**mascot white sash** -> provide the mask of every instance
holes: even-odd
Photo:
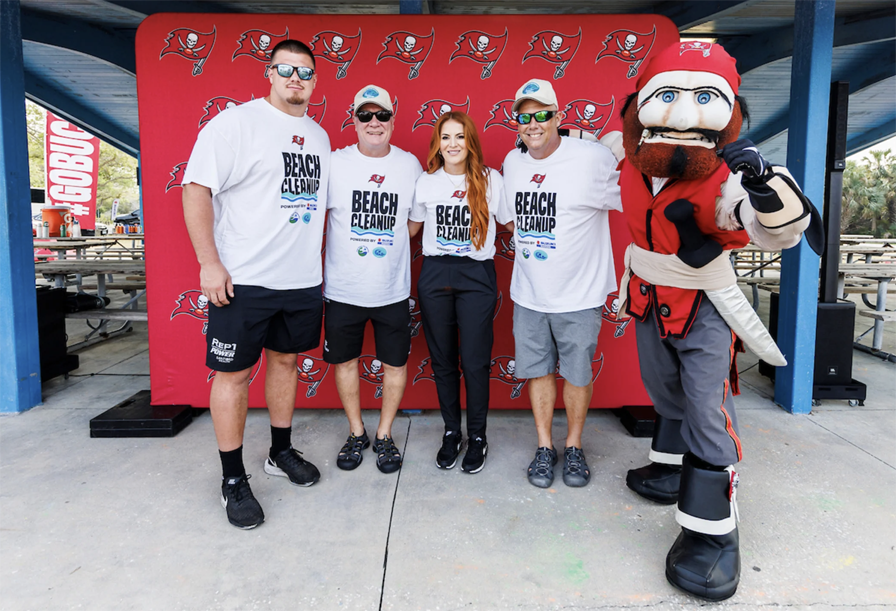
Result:
[[[756,355],[773,366],[786,366],[786,359],[737,285],[737,279],[729,260],[729,252],[725,251],[702,268],[694,268],[684,263],[675,255],[669,255],[652,252],[630,243],[625,254],[625,273],[620,284],[620,299],[619,316],[625,316],[629,282],[632,272],[650,284],[703,291],[732,330]]]

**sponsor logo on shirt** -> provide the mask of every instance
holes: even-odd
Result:
[[[522,253],[524,259],[529,259],[531,253],[530,252],[528,248],[523,248]]]
[[[367,247],[365,246],[360,246],[357,250],[357,254],[362,257],[366,256],[367,255],[369,251]]]
[[[299,219],[299,213],[296,211],[290,215],[289,219],[289,223],[291,224],[295,224]]]
[[[547,253],[546,253],[542,250],[539,249],[535,251],[534,255],[537,260],[543,261],[547,259],[548,257]]]
[[[378,258],[382,258],[386,256],[387,252],[385,248],[380,247],[376,247],[373,251],[373,253],[374,257]]]

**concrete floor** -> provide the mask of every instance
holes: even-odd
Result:
[[[379,474],[371,452],[355,472],[338,471],[334,460],[348,430],[340,410],[298,410],[294,422],[294,444],[323,472],[320,483],[306,490],[265,474],[262,465],[269,442],[268,418],[264,410],[250,410],[244,454],[254,492],[267,513],[265,525],[249,532],[230,527],[219,503],[220,470],[210,417],[204,412],[173,439],[90,439],[88,420],[149,385],[145,327],[81,352],[81,369],[44,385],[44,404],[24,414],[0,417],[0,606],[3,610],[48,609],[126,610],[285,609],[378,611],[692,609],[704,604],[673,589],[662,574],[665,554],[677,534],[672,508],[650,504],[624,487],[625,471],[645,463],[650,440],[632,438],[609,411],[593,411],[588,418],[584,445],[593,474],[589,487],[538,489],[528,484],[524,473],[536,445],[530,412],[493,411],[489,423],[490,454],[485,469],[477,475],[438,470],[433,463],[443,426],[438,412],[400,416],[393,431],[406,459],[399,475]],[[738,466],[743,573],[737,595],[716,606],[743,609],[896,609],[896,379],[896,365],[855,351],[854,377],[868,384],[868,399],[863,407],[851,407],[844,401],[826,401],[809,415],[791,416],[772,404],[773,385],[758,374],[751,354],[741,359],[742,394],[737,400],[745,458]],[[555,444],[562,446],[566,419],[561,412],[555,424]],[[894,352],[893,333],[888,332],[884,348]],[[375,413],[364,412],[368,428],[375,427]]]

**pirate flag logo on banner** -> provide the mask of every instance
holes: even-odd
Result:
[[[439,117],[448,112],[462,112],[469,115],[470,100],[468,96],[466,102],[460,104],[456,103],[452,103],[442,99],[434,99],[423,103],[418,111],[419,117],[415,122],[412,128],[412,132],[419,127],[425,125],[434,126]]]
[[[639,68],[646,58],[653,46],[656,36],[656,30],[655,26],[649,34],[638,33],[631,30],[621,29],[609,33],[603,43],[604,49],[600,51],[594,63],[606,57],[613,57],[629,64],[628,71],[626,77],[630,79],[636,76]]]
[[[194,61],[192,73],[194,77],[202,73],[202,69],[214,46],[216,35],[216,30],[214,26],[210,33],[201,33],[189,28],[180,28],[172,30],[165,39],[166,46],[160,51],[160,59],[166,55],[173,54]]]
[[[422,324],[420,307],[416,298],[412,296],[408,297],[409,313],[409,325],[411,338],[418,337]]]
[[[354,111],[354,105],[355,104],[351,103],[346,111],[347,115],[346,119],[343,122],[340,131],[344,131],[349,126],[353,125]],[[397,116],[398,108],[398,100],[396,95],[393,99],[392,107],[393,105],[393,116]]]
[[[427,356],[417,365],[418,371],[411,384],[416,385],[417,381],[424,380],[435,381],[435,378],[431,363],[431,357]],[[463,378],[463,372],[461,367],[460,378]]]
[[[175,165],[169,173],[172,178],[167,184],[165,190],[166,194],[171,189],[177,187],[182,187],[185,168],[188,162],[182,162]]]
[[[521,395],[521,390],[528,380],[523,378],[517,378],[515,371],[515,361],[513,356],[504,355],[493,358],[490,363],[489,374],[489,378],[496,380],[511,386],[510,399],[518,399]]]
[[[627,326],[634,319],[630,318],[619,319],[619,306],[620,306],[618,293],[614,292],[609,294],[606,302],[602,308],[602,319],[614,325],[614,338],[619,338],[623,335]]]
[[[310,44],[314,57],[323,59],[338,65],[336,76],[337,80],[345,78],[349,67],[356,55],[361,43],[361,29],[356,36],[349,36],[333,31],[321,31],[311,39]]]
[[[361,365],[361,370],[359,373],[360,380],[375,385],[374,399],[378,399],[382,397],[383,385],[383,378],[384,372],[383,363],[373,355],[362,355],[358,358]]]
[[[491,35],[479,30],[472,30],[461,34],[456,43],[457,49],[450,55],[449,64],[458,58],[466,58],[483,65],[481,76],[482,80],[489,78],[495,65],[502,55],[507,42],[508,32],[506,28],[504,34],[500,36]]]
[[[499,231],[496,235],[496,250],[495,254],[507,260],[511,261],[515,261],[515,239],[514,234],[508,231]]]
[[[199,127],[202,127],[216,116],[225,110],[235,107],[244,103],[228,96],[218,96],[208,100],[203,110],[205,112],[199,121]],[[255,99],[253,94],[251,99]]]
[[[306,393],[306,398],[313,398],[317,393],[317,389],[327,374],[330,366],[321,359],[303,353],[299,353],[296,368],[298,381],[308,386]]]
[[[382,44],[384,48],[377,57],[377,64],[384,59],[392,58],[411,65],[408,77],[411,80],[418,77],[420,69],[432,49],[434,42],[434,28],[429,36],[423,36],[405,31],[397,31],[387,36]]]
[[[176,306],[170,316],[169,320],[173,320],[177,315],[186,315],[203,322],[202,329],[202,334],[205,335],[207,331],[209,302],[208,298],[199,290],[194,289],[182,292],[178,297],[176,301]]]
[[[556,80],[564,76],[565,70],[575,55],[581,41],[582,32],[580,27],[577,35],[566,35],[550,30],[537,33],[529,43],[531,49],[524,55],[522,63],[531,58],[540,58],[556,65],[553,79]]]
[[[283,35],[275,35],[263,30],[253,29],[242,33],[238,41],[238,46],[232,57],[232,61],[241,56],[251,57],[256,60],[265,63],[265,78],[268,78],[268,64],[271,59],[271,53],[274,47],[281,42],[289,38],[288,27]]]
[[[483,131],[495,126],[501,126],[516,133],[519,125],[517,119],[518,113],[511,110],[513,105],[514,99],[505,99],[496,103],[490,111],[490,117],[486,122]]]
[[[325,113],[327,103],[325,95],[320,103],[309,103],[306,110],[306,115],[320,125]]]
[[[605,105],[586,99],[577,99],[567,104],[564,110],[566,116],[559,128],[569,128],[589,132],[597,137],[612,116],[615,102],[611,96],[611,101]]]

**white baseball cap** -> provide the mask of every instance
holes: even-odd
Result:
[[[372,84],[364,87],[354,96],[354,113],[365,104],[374,104],[387,111],[394,113],[390,95],[385,89]]]
[[[512,108],[512,112],[517,112],[520,105],[526,100],[533,100],[548,106],[559,106],[555,92],[550,82],[538,79],[530,79],[517,90]]]

